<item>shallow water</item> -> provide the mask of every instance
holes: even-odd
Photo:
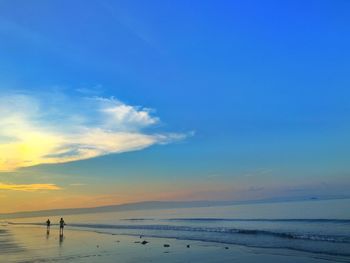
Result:
[[[72,228],[114,234],[141,235],[145,236],[174,238],[186,240],[194,240],[243,245],[253,247],[279,248],[302,251],[315,254],[335,257],[350,262],[350,199],[340,200],[318,200],[295,202],[260,204],[251,204],[239,205],[161,210],[144,210],[108,213],[73,215],[65,216],[68,229]],[[43,218],[23,218],[25,219],[8,220],[14,223],[42,224],[47,219]],[[58,218],[51,218],[53,222],[58,222]]]

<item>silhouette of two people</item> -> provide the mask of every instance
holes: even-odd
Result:
[[[59,222],[59,236],[62,237],[63,237],[63,232],[65,224],[66,225],[64,220],[63,219],[62,217]],[[50,229],[51,223],[50,219],[47,219],[46,223],[47,229],[47,237],[50,233]]]

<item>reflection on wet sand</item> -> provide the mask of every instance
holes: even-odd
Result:
[[[19,244],[15,242],[11,233],[6,229],[0,229],[0,255],[3,254],[19,252],[24,250]]]
[[[64,239],[63,233],[62,236],[60,233],[59,238],[59,245],[62,246]]]

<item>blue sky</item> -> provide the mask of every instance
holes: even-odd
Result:
[[[16,209],[22,209],[24,198],[34,199],[46,193],[48,202],[44,207],[63,206],[66,199],[74,197],[79,201],[71,205],[85,206],[87,201],[97,205],[148,199],[169,200],[218,199],[252,199],[276,197],[345,194],[349,189],[349,116],[350,22],[348,1],[122,1],[11,1],[1,0],[0,5],[0,76],[2,131],[1,137],[3,166],[0,173],[0,197],[5,200],[16,197]],[[25,144],[27,148],[43,149],[23,157],[9,140],[11,136]],[[14,186],[41,184],[43,189],[22,192]],[[57,194],[63,198],[55,202]],[[141,194],[137,196],[130,193],[136,191]],[[24,135],[33,134],[35,139]]]

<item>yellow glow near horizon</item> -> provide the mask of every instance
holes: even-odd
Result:
[[[25,191],[30,191],[49,190],[60,190],[61,188],[54,184],[8,184],[0,183],[0,190],[6,190]]]

